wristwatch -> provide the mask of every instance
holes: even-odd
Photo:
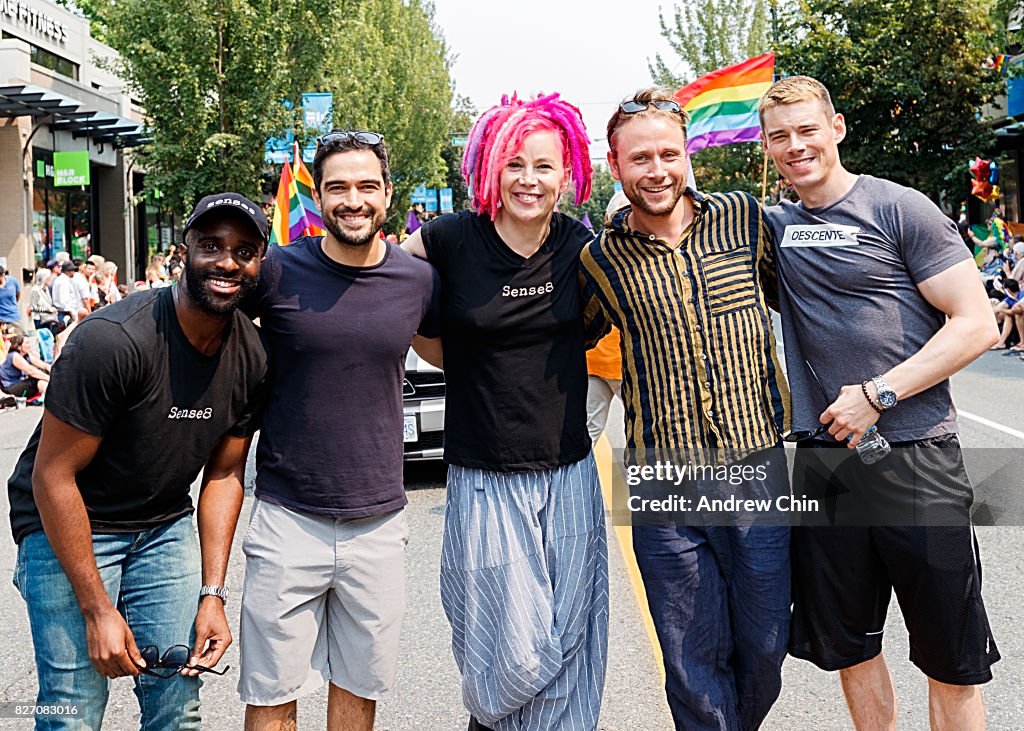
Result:
[[[221,599],[226,604],[229,594],[229,592],[227,588],[221,586],[203,585],[199,592],[200,599],[206,596],[215,596]]]
[[[897,398],[896,394],[886,382],[880,374],[871,379],[876,388],[879,405],[886,411],[891,409],[897,405]]]

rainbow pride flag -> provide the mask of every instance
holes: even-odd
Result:
[[[290,165],[286,163],[282,167],[281,177],[275,199],[275,207],[271,231],[270,243],[286,246],[293,240],[303,236],[309,225],[305,212],[300,201]]]
[[[314,181],[309,171],[304,165],[298,143],[294,145],[294,157],[293,176],[299,201],[305,213],[308,225],[308,229],[305,235],[323,235],[324,229],[322,218],[313,198]]]
[[[688,128],[687,152],[691,154],[708,147],[758,140],[760,131],[757,109],[758,100],[769,89],[773,80],[775,56],[773,52],[756,57],[735,65],[716,70],[698,79],[677,91],[673,98],[691,115]]]

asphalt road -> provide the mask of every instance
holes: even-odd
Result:
[[[411,539],[407,555],[409,590],[397,690],[380,704],[377,729],[392,731],[418,730],[451,731],[465,729],[466,717],[460,702],[458,675],[449,650],[450,632],[440,606],[437,581],[444,496],[444,466],[410,465],[407,470]],[[1017,514],[1005,507],[1006,497],[1024,486],[1020,469],[1009,465],[1024,452],[1024,363],[990,352],[954,379],[954,398],[961,413],[961,435],[978,496],[998,522],[1006,523]],[[660,672],[626,563],[613,530],[609,543],[612,612],[608,674],[601,728],[608,730],[671,729],[671,723],[663,698]],[[995,679],[984,688],[990,729],[1012,731],[1024,728],[1024,635],[1018,609],[1024,601],[1024,530],[1019,519],[1011,525],[977,528],[984,570],[984,597],[1003,660],[995,667]],[[808,663],[788,658],[784,667],[784,689],[763,728],[770,731],[852,729],[835,675],[820,671]],[[16,550],[12,541],[0,539],[0,682],[0,701],[31,702],[35,693],[33,661],[24,604],[10,582]],[[885,648],[900,699],[901,730],[927,729],[926,680],[909,661],[906,632],[894,601],[886,629]],[[203,690],[205,729],[241,729],[242,708],[235,693],[237,646],[230,649],[224,662],[235,667],[223,678],[209,678]],[[36,410],[0,413],[0,473],[8,475],[40,413]],[[137,729],[137,706],[128,680],[113,682],[105,729]],[[300,729],[325,728],[325,691],[300,701]],[[240,588],[242,571],[239,530],[230,568],[229,585]],[[27,729],[32,725],[24,720],[0,718],[0,729]],[[229,620],[237,627],[238,600],[229,603]],[[621,433],[609,433],[613,446],[621,444]],[[0,506],[6,514],[5,491]],[[611,423],[621,423],[621,417],[613,415]],[[248,500],[241,519],[248,516]]]

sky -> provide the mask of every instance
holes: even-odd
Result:
[[[671,18],[673,0],[482,0],[434,0],[436,21],[454,58],[451,74],[456,84],[456,93],[470,98],[479,113],[499,102],[502,94],[517,91],[521,97],[556,91],[582,111],[591,141],[591,158],[604,160],[607,149],[604,128],[620,99],[651,83],[648,62],[659,52],[671,67],[680,62],[659,32],[658,13],[660,4]]]

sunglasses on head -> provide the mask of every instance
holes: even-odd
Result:
[[[173,677],[183,669],[188,668],[192,649],[185,645],[178,644],[170,647],[161,656],[158,648],[152,645],[141,648],[140,653],[147,666],[140,671],[148,675],[166,679]],[[231,666],[227,666],[220,671],[201,665],[196,665],[189,668],[202,672],[208,672],[217,675],[224,675]]]
[[[648,102],[640,102],[633,100],[623,101],[619,106],[620,110],[626,114],[636,114],[645,111],[652,105],[657,109],[663,111],[677,113],[681,111],[680,105],[675,100],[652,100]]]
[[[372,146],[378,145],[383,142],[384,138],[378,133],[366,131],[343,131],[328,133],[317,138],[318,145],[324,145],[338,141],[343,142],[351,139],[361,144]]]

